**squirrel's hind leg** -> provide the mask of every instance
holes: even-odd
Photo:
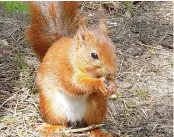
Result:
[[[89,137],[113,137],[111,133],[106,133],[104,132],[99,128],[95,129],[93,129],[90,134]]]
[[[53,125],[45,123],[44,123],[37,128],[37,129],[39,132],[41,134],[46,137],[51,137],[60,135],[58,134],[60,133],[55,133],[62,130],[66,128],[66,126],[58,125]]]
[[[87,126],[95,124],[100,124],[106,119],[107,109],[107,100],[102,94],[96,93],[92,93],[94,94],[90,95],[87,101],[87,110],[83,119],[84,119],[84,121]],[[112,135],[113,134],[104,132],[99,128],[91,130],[91,132],[89,136],[90,137],[112,137]]]

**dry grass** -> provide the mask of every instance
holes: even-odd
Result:
[[[104,122],[104,129],[111,132],[116,136],[131,137],[145,137],[149,136],[154,137],[169,137],[173,135],[172,131],[173,127],[172,118],[173,118],[172,93],[172,85],[173,79],[172,74],[173,64],[171,35],[173,35],[172,8],[172,2],[139,2],[134,4],[133,11],[134,17],[121,2],[119,5],[118,2],[104,2],[104,6],[107,11],[106,15],[110,32],[110,35],[117,47],[117,53],[118,59],[117,64],[118,68],[117,77],[120,92],[115,99],[111,99],[109,102],[108,120]],[[29,44],[24,36],[24,31],[28,21],[27,15],[9,15],[0,8],[0,71],[0,136],[4,137],[9,136],[29,136],[39,136],[35,129],[43,122],[39,115],[38,106],[38,96],[34,82],[35,77],[38,65],[38,61],[30,49]],[[87,14],[89,19],[89,24],[93,25],[96,24],[98,16],[97,9],[100,2],[82,2],[81,10]]]

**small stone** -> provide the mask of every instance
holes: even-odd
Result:
[[[9,45],[7,41],[5,40],[7,39],[2,39],[4,40],[1,40],[2,45],[7,46]]]

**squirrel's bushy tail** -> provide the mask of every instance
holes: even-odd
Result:
[[[78,18],[77,11],[79,4],[78,2],[43,2],[39,1],[37,2],[29,2],[31,19],[31,26],[26,30],[26,34],[29,39],[32,43],[33,50],[35,51],[38,56],[41,61],[48,49],[55,41],[64,36],[73,36],[76,32],[78,28]]]

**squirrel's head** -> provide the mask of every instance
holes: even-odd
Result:
[[[99,24],[99,27],[94,29],[87,29],[86,25],[82,25],[77,32],[77,33],[74,38],[74,47],[76,47],[75,52],[76,50],[75,63],[76,65],[79,70],[88,75],[92,77],[101,77],[109,75],[114,75],[116,71],[116,53],[115,48],[110,38],[109,38],[105,20],[101,20]]]

